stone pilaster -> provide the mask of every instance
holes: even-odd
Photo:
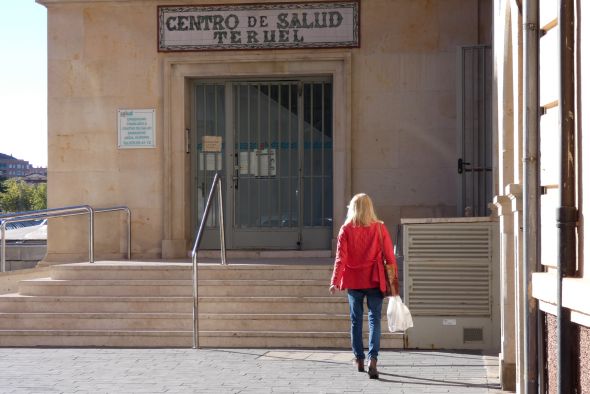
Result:
[[[513,264],[512,268],[514,275],[514,309],[515,327],[514,336],[516,340],[516,352],[515,356],[516,366],[515,370],[516,382],[516,393],[524,392],[524,355],[522,351],[523,341],[524,313],[520,307],[523,297],[528,297],[521,284],[523,275],[522,266],[522,231],[523,227],[522,220],[522,186],[519,184],[508,184],[505,189],[505,193],[510,199],[513,222],[513,237],[514,241],[513,248]]]
[[[507,390],[514,391],[516,386],[516,374],[515,329],[515,311],[514,254],[514,230],[512,206],[510,198],[502,195],[494,197],[494,204],[497,209],[497,214],[499,218],[500,246],[500,282],[501,334],[501,352],[499,355],[500,380],[502,389]]]

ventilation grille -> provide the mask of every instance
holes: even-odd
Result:
[[[420,316],[491,316],[491,230],[488,224],[460,224],[448,225],[428,224],[406,225],[406,248],[405,252],[406,276],[408,283],[408,305],[413,315]]]
[[[463,341],[464,343],[473,342],[483,342],[483,328],[464,328],[463,331]]]
[[[491,230],[489,226],[461,224],[449,225],[442,225],[435,224],[431,225],[408,225],[408,243],[407,258],[414,261],[435,259],[438,260],[461,260],[482,259],[489,260],[491,256]]]

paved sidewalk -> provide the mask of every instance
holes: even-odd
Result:
[[[497,357],[464,352],[410,351],[382,351],[379,360],[380,380],[370,380],[366,373],[356,372],[352,365],[352,357],[349,351],[241,349],[208,349],[204,350],[182,349],[48,349],[0,348],[0,393],[242,393],[471,393],[499,393]]]

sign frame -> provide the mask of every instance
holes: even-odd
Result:
[[[156,108],[150,108],[148,109],[117,109],[117,116],[118,144],[118,149],[131,149],[152,148],[156,148]],[[141,124],[137,125],[138,129],[130,130],[132,129],[125,130],[125,128],[122,124],[123,115],[127,115],[130,111],[135,116],[136,113],[143,115],[144,119],[149,119],[151,122],[151,127],[142,128]],[[135,133],[140,137],[142,136],[149,141],[144,144],[126,144],[125,142],[130,132]]]
[[[189,52],[212,51],[241,50],[265,50],[288,49],[301,49],[360,48],[360,19],[360,0],[324,0],[322,1],[306,1],[258,3],[243,3],[207,5],[179,5],[175,6],[161,5],[157,7],[157,19],[158,23],[157,36],[158,52]],[[199,44],[166,44],[164,16],[166,12],[189,12],[202,11],[206,12],[221,11],[250,11],[301,10],[308,10],[330,8],[351,8],[353,13],[352,40],[341,42],[302,42],[242,43],[236,44],[228,43],[207,45]]]

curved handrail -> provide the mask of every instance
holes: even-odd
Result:
[[[94,264],[94,217],[95,213],[101,213],[117,211],[125,211],[127,214],[127,258],[131,260],[131,210],[126,206],[118,206],[102,208],[94,208],[88,205],[80,205],[76,206],[71,206],[41,210],[13,213],[0,215],[0,219],[4,219],[0,225],[1,248],[0,259],[0,272],[6,272],[6,226],[8,223],[21,222],[31,220],[84,215],[89,214],[89,262]]]
[[[220,175],[216,173],[213,179],[203,214],[191,253],[192,261],[193,291],[193,349],[199,348],[198,308],[198,271],[197,252],[199,248],[205,225],[210,210],[213,197],[216,187],[218,192],[218,205],[219,211],[221,255],[221,265],[227,265],[225,243],[223,211],[223,205],[221,179]]]
[[[115,207],[99,208],[95,208],[95,213],[102,213],[118,211],[124,211],[127,215],[127,259],[131,261],[131,210],[126,206],[113,206]]]
[[[5,218],[0,225],[1,247],[0,272],[6,272],[6,224],[13,222],[20,222],[37,219],[44,219],[58,217],[75,216],[77,215],[88,214],[89,220],[89,262],[94,263],[94,209],[88,205],[79,205],[77,206],[72,206],[33,211],[25,212],[20,212],[9,214],[0,215],[0,218]]]

